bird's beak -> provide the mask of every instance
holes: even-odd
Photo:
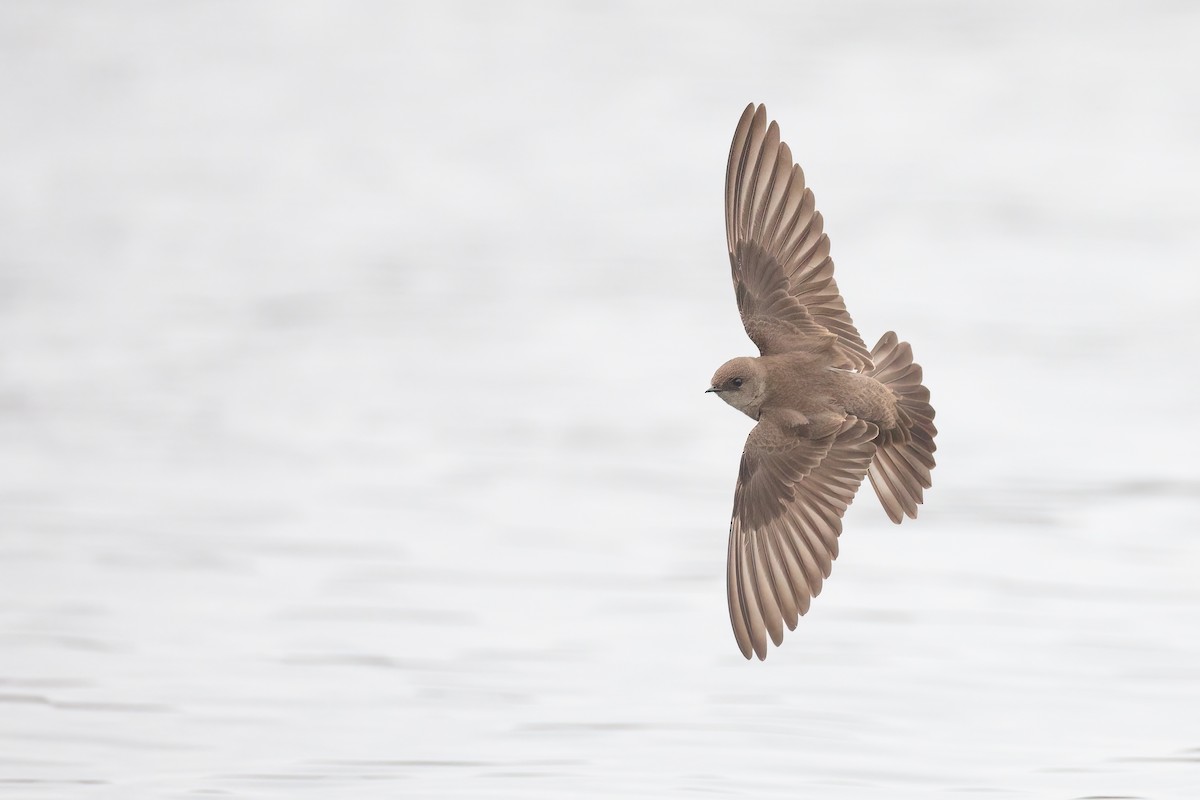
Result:
[[[705,393],[719,393],[720,390],[715,387],[711,387],[707,389],[706,388]]]

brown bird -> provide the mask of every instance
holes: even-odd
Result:
[[[888,331],[869,352],[855,327],[834,280],[829,243],[811,191],[774,121],[767,124],[765,106],[747,106],[734,134],[726,176],[726,225],[734,288],[742,322],[761,356],[732,359],[716,371],[709,390],[756,421],[744,447],[734,499],[727,563],[728,602],[734,634],[744,657],[766,658],[768,637],[779,646],[785,625],[792,630],[818,594],[837,554],[843,515],[866,474],[892,522],[915,518],[934,465],[934,410],[909,344]]]

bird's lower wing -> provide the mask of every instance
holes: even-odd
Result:
[[[727,565],[727,588],[731,623],[742,655],[766,658],[768,636],[778,646],[782,641],[784,624],[792,630],[820,590],[836,557],[843,516],[864,477],[873,456],[878,429],[874,424],[848,416],[837,432],[821,439],[793,438],[790,444],[780,430],[762,421],[748,436],[735,495]]]

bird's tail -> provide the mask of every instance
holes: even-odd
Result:
[[[929,401],[930,393],[922,383],[922,368],[912,360],[911,345],[900,341],[894,332],[886,332],[874,347],[871,354],[874,365],[867,373],[891,389],[897,395],[901,422],[898,428],[881,433],[877,441],[878,447],[868,470],[868,476],[886,512],[893,522],[900,523],[905,515],[914,519],[917,515],[917,506],[923,502],[923,490],[931,487],[930,473],[935,464],[934,460],[936,428],[933,422],[935,412]]]

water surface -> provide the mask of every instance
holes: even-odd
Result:
[[[739,8],[438,4],[5,5],[0,44],[0,386],[0,797],[866,797],[1193,798],[1200,789],[1200,496],[1197,349],[1198,14],[1189,4],[837,4],[758,3]],[[940,467],[920,521],[892,527],[868,490],[850,510],[835,573],[809,615],[764,664],[743,662],[728,629],[722,573],[732,486],[748,421],[701,393],[716,365],[751,348],[737,323],[722,246],[721,185],[729,136],[747,101],[766,101],[816,190],[851,311],[868,341],[893,328],[916,346],[938,409]]]

